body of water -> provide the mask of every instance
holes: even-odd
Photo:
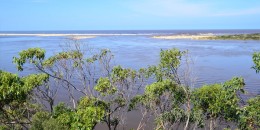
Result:
[[[114,35],[103,35],[88,39],[81,39],[80,42],[84,43],[93,48],[101,49],[106,48],[110,49],[115,56],[115,60],[116,64],[120,64],[124,67],[128,67],[136,69],[150,65],[156,65],[159,61],[159,54],[161,49],[179,48],[181,50],[189,50],[190,55],[194,61],[194,69],[193,67],[194,74],[197,78],[195,86],[199,87],[200,86],[206,84],[223,82],[230,79],[235,76],[240,76],[244,77],[246,84],[245,89],[251,93],[258,94],[260,93],[260,75],[255,73],[255,72],[251,67],[253,66],[252,55],[254,51],[260,51],[260,41],[250,41],[228,40],[195,40],[181,39],[175,40],[155,39],[151,36],[158,35],[191,34],[209,33],[218,34],[230,34],[253,33],[260,33],[260,30],[149,30],[137,31],[130,30],[126,31],[42,31],[4,32],[0,32],[0,34],[53,34],[116,34]],[[15,66],[12,62],[13,56],[17,56],[19,51],[34,47],[39,47],[46,50],[48,56],[61,51],[60,45],[66,44],[69,41],[67,37],[58,36],[54,37],[28,36],[0,36],[0,69],[12,72],[17,73]],[[136,34],[134,35],[119,35],[121,34]]]

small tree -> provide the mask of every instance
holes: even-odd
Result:
[[[252,98],[247,101],[247,105],[241,108],[240,119],[239,117],[239,122],[238,124],[240,129],[251,130],[260,129],[260,110],[259,112],[260,104],[260,97],[258,94],[256,97]],[[260,69],[260,52],[255,52],[253,55],[252,60],[253,58],[254,66],[251,68],[255,69],[256,73],[259,73]]]
[[[260,110],[259,112],[260,106],[260,96],[257,96],[257,97],[249,99],[247,102],[248,102],[248,106],[247,104],[246,106],[242,108],[239,120],[239,128],[245,130],[255,130],[260,129]]]
[[[244,92],[243,88],[244,86],[244,81],[242,78],[238,78],[236,77],[231,80],[226,82],[223,84],[219,84],[207,85],[203,86],[200,88],[196,89],[193,93],[193,97],[194,109],[198,109],[202,110],[204,117],[204,121],[208,120],[210,121],[209,125],[209,129],[212,130],[216,128],[217,126],[217,122],[223,120],[228,121],[232,121],[236,122],[238,121],[239,113],[239,103],[240,99],[237,94],[239,91]]]
[[[103,120],[102,121],[106,123],[108,127],[109,130],[114,129],[114,130],[118,128],[118,126],[122,128],[123,130],[126,125],[125,119],[126,120],[127,118],[128,106],[132,98],[139,92],[139,88],[137,84],[142,84],[141,75],[142,74],[135,71],[135,70],[122,68],[121,66],[115,66],[112,70],[112,71],[108,77],[102,78],[99,79],[97,85],[95,86],[95,90],[99,93],[98,98],[98,99],[103,101],[107,104],[105,116]]]
[[[109,129],[115,129],[119,126],[125,127],[125,123],[127,111],[127,107],[131,99],[137,92],[137,83],[142,83],[137,80],[141,79],[138,73],[134,70],[129,69],[125,69],[120,66],[117,66],[112,69],[111,61],[113,56],[109,50],[105,49],[101,50],[100,53],[92,55],[90,52],[86,54],[81,50],[80,45],[76,44],[75,43],[75,47],[59,53],[55,55],[45,59],[45,51],[39,48],[32,48],[23,51],[19,53],[19,57],[14,57],[14,63],[16,63],[18,70],[23,71],[25,64],[29,64],[35,67],[39,71],[49,76],[50,77],[50,81],[54,81],[58,83],[66,89],[73,104],[73,108],[78,111],[76,113],[80,112],[77,106],[77,99],[75,99],[75,94],[81,94],[85,97],[91,99],[96,99],[101,102],[104,102],[106,106],[105,109],[105,113],[101,121],[106,123]],[[54,88],[54,91],[58,86],[47,86],[38,89],[41,95],[40,97],[48,102],[52,111],[54,99],[52,98],[53,96],[48,94],[52,90],[50,87]],[[89,115],[83,117],[88,118]],[[81,120],[87,120],[86,118]]]
[[[183,62],[183,56],[187,54],[187,51],[180,51],[176,48],[168,50],[162,50],[160,54],[160,62],[158,66],[151,66],[147,69],[145,69],[145,73],[147,78],[154,78],[156,82],[150,85],[146,86],[145,91],[143,95],[136,96],[132,101],[130,109],[133,109],[138,106],[141,105],[140,109],[146,108],[150,113],[153,113],[156,118],[157,125],[156,129],[172,129],[177,128],[181,123],[185,123],[184,129],[188,129],[189,123],[194,123],[195,127],[201,125],[199,118],[195,117],[196,113],[195,111],[192,111],[191,104],[191,88],[187,85],[185,81],[188,77],[181,77],[179,68]]]
[[[23,77],[18,77],[17,75],[7,72],[1,71],[0,69],[0,121],[0,125],[4,125],[8,127],[8,129],[18,129],[19,127],[28,128],[28,124],[30,123],[30,119],[33,114],[37,108],[34,104],[33,106],[30,102],[26,102],[33,89],[41,85],[48,80],[48,75],[42,74],[33,74]]]
[[[254,64],[255,64],[252,68],[256,70],[256,73],[259,73],[260,69],[260,52],[255,52],[253,55],[252,59],[253,59]]]
[[[36,70],[49,76],[51,82],[56,82],[60,85],[54,86],[49,84],[42,88],[38,88],[39,90],[40,97],[49,103],[51,110],[52,110],[57,89],[61,86],[67,90],[69,96],[74,108],[76,108],[77,103],[75,98],[75,94],[80,95],[87,96],[94,96],[95,93],[93,89],[99,77],[103,76],[107,76],[111,71],[111,67],[110,63],[113,56],[109,50],[105,49],[100,51],[100,53],[91,55],[93,53],[89,50],[85,51],[80,49],[80,44],[76,43],[75,42],[74,46],[67,46],[66,50],[48,58],[45,57],[45,50],[38,48],[30,48],[19,53],[19,57],[14,57],[14,63],[16,64],[19,71],[23,71],[26,64],[32,65]],[[89,52],[86,55],[85,52]]]

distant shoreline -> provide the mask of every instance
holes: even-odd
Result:
[[[206,39],[210,37],[214,37],[215,35],[216,34],[211,34],[211,33],[209,34],[201,34],[193,35],[187,34],[173,35],[166,35],[154,36],[151,38],[160,39],[190,39],[195,40]]]
[[[260,40],[260,33],[255,33],[253,34],[236,34],[230,35],[232,34],[227,35],[223,35],[209,34],[205,34],[191,35],[187,34],[177,35],[157,36],[153,36],[153,38],[160,39],[184,39],[201,40]]]
[[[151,34],[125,34],[127,33],[123,34],[118,34],[120,33],[116,34],[73,34],[75,33],[67,34],[44,34],[38,33],[39,34],[30,33],[32,34],[23,33],[25,34],[15,33],[3,33],[1,34],[0,32],[0,37],[3,36],[30,36],[47,37],[67,37],[71,39],[76,40],[85,39],[94,38],[98,36],[151,36]]]
[[[67,37],[76,40],[83,39],[94,38],[98,36],[149,36],[156,39],[167,39],[171,40],[178,39],[182,39],[201,40],[260,40],[260,33],[244,34],[227,34],[223,35],[212,33],[207,33],[189,34],[167,34],[169,35],[163,34],[146,34],[140,33],[142,34],[123,33],[110,33],[94,34],[90,34],[70,33],[71,34],[63,33],[54,33],[56,34],[50,33],[46,34],[42,33],[29,33],[31,34],[23,33],[0,33],[0,37],[3,36],[29,36],[48,37]]]
[[[153,35],[151,34],[126,34],[128,33],[122,34],[73,34],[75,33],[69,34],[39,34],[41,33],[37,34],[32,34],[34,33],[29,34],[23,33],[25,34],[20,34],[16,33],[18,34],[12,33],[3,33],[1,34],[0,32],[0,36],[116,36],[118,35],[129,36],[133,35],[131,36],[140,35]]]

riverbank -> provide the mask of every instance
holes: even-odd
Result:
[[[159,35],[161,36],[154,36],[151,38],[162,39],[184,39],[201,40],[260,40],[260,33],[255,33],[253,34],[242,34],[226,35],[222,35],[206,34],[190,35],[189,34],[175,35],[169,35],[165,36]]]
[[[216,35],[218,36],[208,37],[205,39],[210,40],[260,40],[260,33],[256,33],[252,34],[243,34],[227,35],[218,35],[220,36]]]

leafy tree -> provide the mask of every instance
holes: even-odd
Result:
[[[95,90],[99,93],[98,98],[107,104],[105,115],[105,116],[102,121],[106,123],[108,127],[109,130],[113,129],[117,129],[119,125],[124,129],[123,126],[124,127],[126,122],[123,122],[126,120],[127,116],[126,116],[129,104],[134,95],[139,92],[138,88],[140,88],[135,84],[140,83],[143,81],[139,82],[139,79],[141,79],[141,73],[136,72],[135,70],[122,68],[121,66],[115,66],[112,70],[112,71],[108,77],[102,78],[99,79],[96,86],[95,85]]]
[[[239,128],[245,130],[253,130],[260,129],[260,110],[259,112],[260,104],[260,96],[257,96],[257,97],[249,99],[247,102],[248,102],[248,106],[247,104],[246,106],[242,108],[239,120]]]
[[[260,104],[260,97],[258,94],[256,97],[252,98],[247,101],[247,105],[241,108],[241,111],[238,125],[240,129],[251,130],[260,129],[260,110],[259,112]],[[259,73],[260,69],[260,52],[255,52],[252,57],[253,61],[255,65],[251,68],[255,69],[256,73]]]
[[[51,114],[49,112],[41,111],[40,111],[38,112],[37,113],[33,115],[32,120],[31,128],[29,129],[34,130],[44,130],[44,127],[47,126],[42,123],[48,120],[51,118]]]
[[[160,61],[158,65],[149,67],[145,69],[141,68],[139,71],[119,66],[112,67],[111,62],[113,56],[110,51],[105,49],[94,55],[81,50],[80,46],[77,43],[75,46],[48,58],[45,57],[45,50],[38,48],[32,48],[20,52],[18,57],[14,57],[14,62],[17,66],[18,70],[23,71],[26,65],[33,65],[41,74],[33,74],[23,77],[18,76],[4,71],[0,71],[0,121],[1,125],[0,129],[20,129],[25,128],[45,130],[80,129],[93,130],[98,123],[105,123],[109,130],[114,129],[125,129],[127,116],[127,112],[137,109],[141,111],[142,117],[137,129],[144,129],[147,122],[154,117],[155,129],[179,129],[179,126],[186,130],[192,128],[201,128],[205,126],[211,129],[217,128],[221,121],[237,123],[240,129],[259,129],[259,97],[249,99],[247,105],[241,102],[240,94],[244,92],[244,79],[236,77],[224,83],[205,85],[194,90],[186,80],[190,80],[191,77],[187,76],[189,69],[182,66],[187,60],[187,51],[181,51],[177,49],[162,50],[160,54]],[[60,86],[67,90],[70,99],[74,106],[71,107],[61,103],[54,107],[54,99]],[[36,95],[50,104],[50,111],[44,111],[28,101],[29,97],[33,93],[33,89]],[[260,67],[260,53],[254,53],[253,58],[255,65],[253,67],[258,74]],[[75,98],[75,94],[81,94],[84,96],[77,102]]]
[[[85,97],[81,99],[77,108],[73,110],[73,109],[68,108],[64,103],[61,103],[54,107],[54,111],[52,113],[44,112],[46,111],[41,111],[35,114],[32,119],[32,125],[31,129],[48,130],[54,130],[75,129],[81,129],[90,130],[94,129],[97,123],[101,122],[105,114],[105,110],[106,104],[103,102],[95,98],[91,98]]]
[[[65,130],[70,129],[58,120],[58,119],[51,118],[48,120],[44,121],[42,125],[44,126],[44,129],[42,130]],[[38,130],[37,128],[36,130]]]
[[[73,47],[69,46],[62,52],[48,58],[45,57],[45,50],[38,48],[30,48],[26,50],[20,52],[18,57],[14,57],[14,62],[17,66],[18,70],[23,71],[26,64],[35,67],[39,71],[49,76],[51,82],[56,82],[57,84],[53,87],[51,83],[48,86],[37,89],[39,90],[37,94],[41,94],[39,97],[43,100],[47,101],[52,111],[55,96],[57,89],[61,86],[67,90],[70,99],[73,104],[73,108],[76,108],[77,103],[75,98],[75,94],[82,94],[85,96],[89,95],[93,96],[94,92],[93,89],[99,77],[103,76],[107,76],[111,71],[111,61],[113,56],[109,50],[105,49],[101,50],[99,54],[94,54],[89,50],[81,50],[80,45],[76,43]],[[89,52],[86,54],[83,52]],[[76,89],[76,92],[72,91]]]
[[[63,103],[61,103],[54,107],[54,111],[52,113],[45,111],[39,111],[35,114],[33,115],[32,119],[31,128],[29,129],[36,130],[60,130],[69,129],[70,127],[71,120],[72,116],[71,117],[67,115],[70,115],[71,109],[67,108]]]
[[[27,126],[30,122],[30,119],[32,115],[37,108],[36,106],[27,102],[27,100],[29,96],[33,89],[41,85],[48,80],[48,76],[44,74],[33,74],[23,77],[19,77],[15,74],[3,71],[0,70],[0,121],[1,125],[5,125],[10,128],[17,128],[22,127],[27,128]]]
[[[256,70],[256,73],[259,73],[260,69],[260,52],[255,52],[253,55],[252,59],[253,59],[254,64],[255,64],[252,68]]]
[[[137,107],[143,111],[153,113],[156,118],[156,125],[157,123],[156,129],[175,129],[182,123],[186,124],[184,129],[188,129],[189,123],[194,123],[196,127],[201,127],[202,125],[200,116],[196,116],[198,112],[193,111],[191,107],[191,89],[187,86],[185,84],[183,79],[180,75],[179,69],[183,61],[183,56],[187,54],[187,51],[181,51],[175,48],[168,50],[162,50],[160,54],[160,62],[158,66],[151,66],[147,69],[142,70],[146,75],[147,78],[153,78],[157,81],[145,87],[145,91],[144,94],[136,96],[137,97],[133,98],[129,109],[133,109]],[[143,110],[144,108],[147,110]]]
[[[197,109],[202,110],[205,120],[210,120],[209,128],[211,129],[211,130],[216,128],[217,126],[217,120],[221,120],[223,119],[227,121],[232,121],[237,122],[239,115],[239,103],[240,99],[238,95],[237,95],[239,91],[244,92],[243,90],[244,84],[244,80],[241,78],[237,78],[237,77],[228,81],[223,84],[217,84],[209,85],[201,86],[203,87],[197,89],[193,92],[193,96],[194,108]]]
[[[49,76],[51,81],[55,81],[59,83],[59,86],[63,86],[68,92],[71,100],[73,104],[73,108],[77,110],[77,105],[76,101],[74,97],[75,93],[72,91],[73,89],[80,93],[89,98],[96,98],[101,101],[106,102],[107,106],[105,111],[106,113],[102,121],[103,121],[108,125],[109,129],[116,128],[119,124],[123,125],[124,123],[122,118],[126,118],[127,108],[127,104],[129,104],[131,98],[137,91],[135,90],[138,77],[136,71],[129,69],[125,69],[120,66],[114,67],[112,70],[110,63],[113,56],[109,50],[104,49],[98,54],[90,55],[85,53],[80,49],[79,45],[75,45],[75,48],[70,49],[59,53],[46,59],[45,56],[45,51],[39,48],[32,48],[23,51],[19,53],[19,57],[14,57],[14,63],[16,63],[18,70],[23,70],[25,64],[29,64],[33,66],[38,70],[43,73]],[[52,111],[53,100],[48,91],[41,90],[40,92],[43,94],[45,100],[49,102],[51,110]],[[57,86],[53,86],[52,88],[57,88]],[[105,77],[100,79],[99,77]],[[44,87],[49,89],[50,91],[49,87]],[[79,113],[81,111],[76,111]]]
[[[72,129],[83,129],[90,130],[94,129],[97,123],[101,122],[105,114],[105,112],[107,105],[106,103],[95,98],[91,98],[85,97],[80,101],[77,109],[73,117],[73,122],[71,126]]]

